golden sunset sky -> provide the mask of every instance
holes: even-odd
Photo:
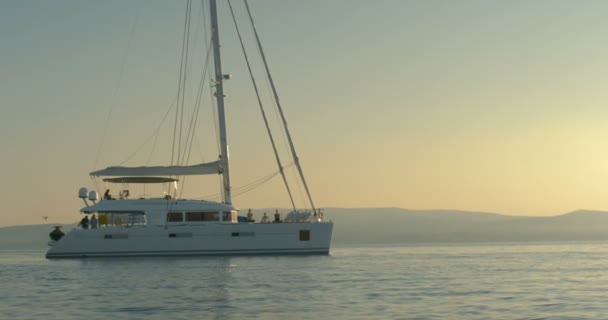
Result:
[[[313,197],[318,207],[398,207],[412,209],[453,209],[536,216],[555,215],[579,209],[608,210],[608,1],[464,1],[254,0],[250,4]],[[177,91],[185,7],[185,1],[0,1],[0,147],[1,197],[4,207],[0,216],[0,226],[43,223],[42,216],[58,222],[78,221],[82,201],[76,197],[79,187],[95,187],[87,173],[112,165],[169,165],[175,111],[162,123],[162,119],[174,103]],[[223,69],[234,76],[225,86],[232,181],[234,189],[274,172],[276,167],[228,9],[220,2]],[[233,200],[240,209],[290,207],[279,176],[268,183]],[[217,159],[210,99],[204,100],[192,163]],[[198,82],[205,48],[200,2],[193,10],[191,79]],[[217,176],[186,180],[184,195],[196,197],[219,192]],[[298,206],[306,206],[302,189],[294,187]],[[156,146],[144,142],[160,127]],[[196,86],[187,91],[187,104],[196,100]],[[238,13],[243,14],[241,1],[232,1]],[[285,141],[277,140],[285,155]],[[295,181],[292,167],[288,176]],[[260,73],[260,84],[267,84]]]

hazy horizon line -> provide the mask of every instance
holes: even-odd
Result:
[[[608,214],[608,210],[579,209],[563,213],[560,213],[552,215],[517,215],[483,211],[466,210],[456,209],[414,209],[395,207],[321,207],[320,209],[324,210],[328,209],[333,210],[335,209],[340,210],[398,210],[412,212],[445,213],[449,212],[454,213],[469,213],[493,215],[522,218],[552,218],[581,212],[602,213]],[[72,222],[52,222],[36,223],[22,224],[0,225],[0,228],[23,226],[28,226],[60,224],[68,224],[77,223],[79,219],[76,219]],[[292,210],[287,208],[265,207],[257,208],[238,209],[239,213],[250,209],[254,211],[265,211],[279,210],[281,211]]]

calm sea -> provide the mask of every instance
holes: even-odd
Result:
[[[0,250],[0,319],[321,319],[608,319],[608,242],[595,243],[488,244],[427,245],[333,248],[330,256],[104,259],[47,261],[41,251],[17,252]]]

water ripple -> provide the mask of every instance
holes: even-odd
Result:
[[[332,249],[332,256],[276,257],[109,259],[50,261],[43,259],[43,252],[0,252],[0,298],[3,319],[34,319],[38,318],[85,319],[89,320],[115,318],[144,319],[282,319],[589,319],[605,319],[608,309],[605,303],[605,293],[608,289],[608,245],[604,243],[579,243],[575,244],[482,244],[403,246]]]

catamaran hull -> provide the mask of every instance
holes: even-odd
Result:
[[[70,232],[50,248],[46,255],[47,259],[71,258],[120,257],[181,256],[255,255],[328,255],[334,223],[328,222],[319,223],[288,223],[264,224],[242,223],[210,224],[194,226],[173,226],[117,227],[86,230],[76,229]]]

